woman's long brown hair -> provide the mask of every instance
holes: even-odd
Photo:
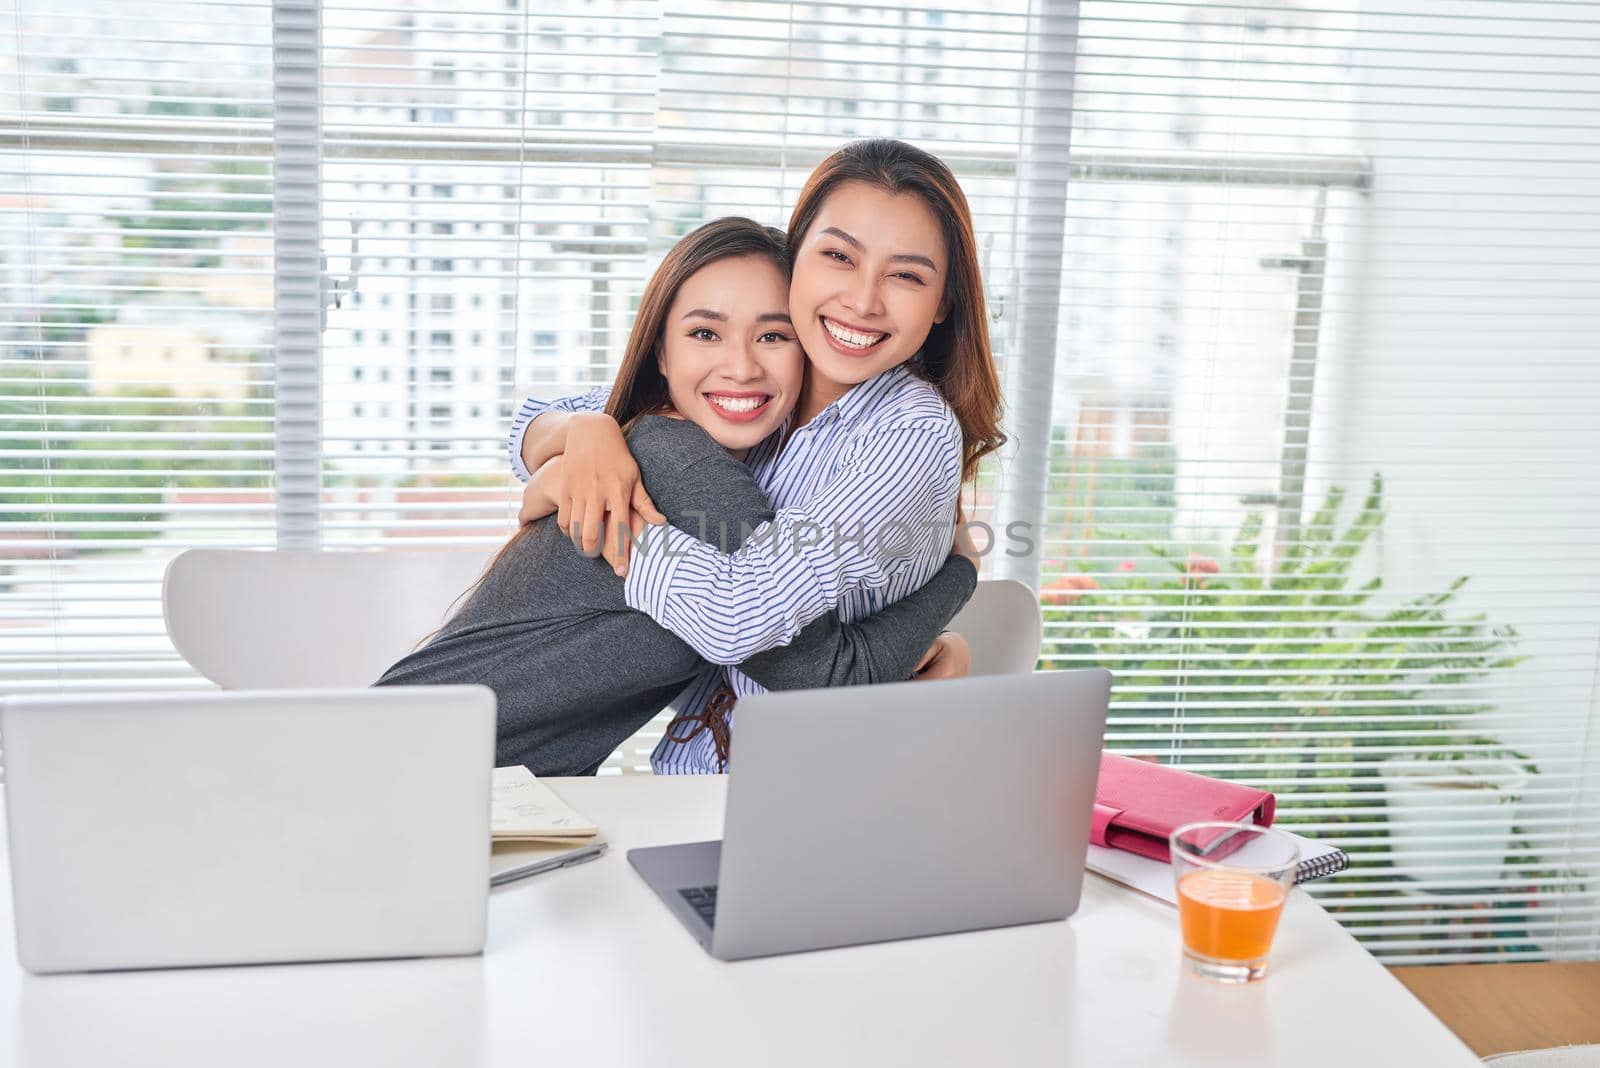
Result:
[[[790,253],[797,253],[828,196],[845,182],[865,182],[894,195],[911,194],[920,197],[939,222],[950,265],[943,295],[948,309],[944,322],[933,324],[919,359],[908,366],[937,386],[956,415],[963,432],[963,482],[975,477],[980,459],[1000,448],[1007,439],[999,427],[1003,404],[987,327],[988,322],[976,241],[968,202],[950,169],[936,157],[907,143],[891,139],[870,139],[848,143],[819,164],[804,185],[789,223],[788,238]]]
[[[724,259],[748,256],[763,257],[777,267],[787,281],[791,263],[783,232],[742,217],[724,217],[705,224],[684,236],[669,250],[646,284],[613,384],[606,410],[626,432],[638,418],[670,407],[669,390],[658,359],[669,312],[683,284],[698,271]],[[510,548],[535,528],[532,523],[522,525],[492,557],[476,581],[453,602],[446,616],[478,590]],[[419,648],[441,632],[437,630],[417,643]]]

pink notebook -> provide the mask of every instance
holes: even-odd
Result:
[[[1123,850],[1165,862],[1170,857],[1168,837],[1173,829],[1186,823],[1213,820],[1271,825],[1276,801],[1270,792],[1108,752],[1103,752],[1091,826],[1091,842],[1096,845]]]

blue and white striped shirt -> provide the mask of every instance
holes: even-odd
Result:
[[[642,550],[635,553],[625,585],[626,600],[683,639],[712,664],[733,665],[758,652],[788,643],[811,621],[835,606],[845,622],[860,620],[922,586],[949,555],[962,466],[962,435],[956,416],[935,387],[900,366],[852,388],[777,448],[781,433],[758,445],[746,459],[777,512],[776,520],[755,530],[739,553],[722,554],[690,533],[669,527],[651,529]],[[549,404],[530,399],[521,406],[510,435],[511,466],[521,479],[529,477],[519,455],[526,426],[544,410],[587,411],[603,409],[609,392],[605,387]],[[708,772],[717,770],[711,734],[705,730],[687,745],[662,741],[651,758],[657,772]],[[722,670],[710,668],[672,704],[675,711],[699,709],[722,682]],[[760,686],[730,666],[726,679],[739,696],[762,692]]]

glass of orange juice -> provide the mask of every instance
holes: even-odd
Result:
[[[1174,870],[1185,957],[1195,972],[1221,981],[1243,983],[1265,976],[1267,956],[1288,894],[1293,885],[1300,850],[1295,837],[1270,828],[1222,822],[1196,822],[1179,827],[1170,835],[1171,861]]]

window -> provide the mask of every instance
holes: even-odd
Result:
[[[1570,656],[1538,632],[1547,593],[1503,535],[1560,513],[1554,493],[1592,498],[1599,485],[1517,486],[1512,470],[1546,473],[1577,440],[1558,433],[1533,446],[1527,418],[1481,392],[1498,367],[1520,364],[1506,347],[1514,320],[1488,311],[1445,327],[1434,315],[1494,298],[1498,226],[1541,226],[1538,207],[1508,177],[1457,165],[1454,154],[1476,152],[1493,93],[1485,82],[1437,97],[1425,120],[1405,104],[1408,90],[1361,73],[1389,48],[1441,48],[1451,69],[1471,68],[1470,52],[1494,37],[1490,22],[1427,17],[1405,26],[1366,22],[1354,9],[1190,6],[1167,28],[1138,3],[1084,6],[1074,98],[1073,154],[1167,153],[1194,161],[1181,176],[1154,167],[1084,176],[1068,186],[1058,305],[1075,340],[1037,382],[1054,393],[1044,493],[998,486],[999,520],[1020,502],[1043,521],[1041,581],[1049,668],[1104,664],[1119,673],[1107,744],[1275,790],[1283,823],[1344,844],[1357,866],[1312,890],[1373,951],[1389,963],[1558,956],[1593,938],[1562,918],[1596,886],[1558,875],[1576,763],[1539,738],[1576,737],[1593,720],[1575,707],[1561,713],[1529,692],[1596,663],[1593,644]],[[1409,807],[1408,753],[1517,786],[1517,815],[1497,841],[1455,839]],[[1546,398],[1575,384],[1558,370],[1527,388]],[[1444,514],[1456,508],[1502,529],[1469,533]],[[1314,54],[1334,58],[1325,78],[1289,73]],[[1162,55],[1124,48],[1128,34],[1176,46]],[[1444,337],[1461,361],[1447,371],[1428,355]],[[1498,504],[1464,487],[1493,470]],[[1600,227],[1570,199],[1563,209],[1591,235]],[[1349,160],[1302,185],[1312,161]],[[1540,264],[1550,286],[1566,271],[1553,256]],[[1422,853],[1406,846],[1407,825],[1424,835]],[[1439,257],[1450,262],[1451,286],[1437,286]],[[1484,829],[1504,806],[1476,807]],[[1236,45],[1248,33],[1263,46],[1244,54]],[[1361,295],[1379,283],[1382,308]],[[1238,95],[1199,88],[1226,81]],[[1564,313],[1541,301],[1539,319]]]
[[[273,455],[278,432],[306,434],[324,490],[300,526],[331,547],[380,548],[408,525],[445,517],[398,490],[438,476],[472,494],[448,518],[490,547],[517,506],[499,453],[472,419],[513,406],[522,391],[573,392],[609,374],[650,267],[671,238],[720,213],[783,220],[810,163],[848,135],[904,135],[951,159],[974,210],[1002,382],[1015,439],[976,487],[976,518],[1033,533],[1033,554],[991,553],[985,572],[1039,586],[1048,668],[1103,664],[1119,673],[1109,745],[1275,789],[1285,824],[1348,846],[1359,866],[1312,889],[1386,963],[1572,956],[1596,951],[1595,812],[1573,801],[1596,754],[1596,430],[1600,221],[1595,216],[1600,97],[1577,43],[1600,37],[1592,4],[1537,18],[1498,0],[1393,18],[1356,3],[1079,4],[1072,32],[1038,35],[1031,5],[1007,0],[970,11],[899,5],[812,7],[793,21],[750,6],[596,4],[573,14],[539,9],[532,33],[468,32],[451,5],[323,0],[322,183],[310,198],[272,185],[274,97],[272,3],[214,2],[204,14],[105,6],[100,40],[118,42],[118,67],[61,62],[60,12],[21,11],[0,85],[0,188],[29,191],[8,208],[0,282],[0,394],[23,433],[2,459],[0,628],[20,651],[2,664],[8,689],[197,683],[152,624],[164,559],[188,544],[279,545],[277,480],[299,452]],[[1425,859],[1405,851],[1406,752],[1466,773],[1495,762],[1517,786],[1505,845],[1458,841],[1419,815]],[[329,275],[358,277],[350,302],[316,308],[315,257],[274,256],[274,209],[320,213]],[[322,419],[277,419],[281,360],[322,373]],[[436,366],[459,336],[494,342],[490,375]],[[317,342],[278,352],[272,321],[281,276],[303,332]],[[360,451],[356,409],[396,422]],[[106,426],[140,444],[100,463]],[[116,570],[117,609],[95,600],[96,577]],[[393,527],[355,523],[388,493]],[[1037,77],[1056,94],[1031,111],[1028,77]],[[707,163],[701,144],[739,145]]]
[[[124,137],[126,124],[212,123],[243,135],[271,121],[271,23],[266,7],[213,13],[228,24],[229,51],[205,64],[173,47],[157,75],[160,46],[137,42],[193,39],[201,30],[173,11],[126,11],[120,5],[11,7],[6,10],[7,58],[0,72],[0,190],[0,410],[6,443],[0,465],[0,646],[0,691],[114,689],[198,681],[171,649],[158,623],[162,571],[173,550],[219,537],[243,545],[270,543],[272,537],[273,293],[271,162],[220,134],[212,151],[194,154],[181,134],[165,152],[137,156],[95,148],[95,139]],[[71,130],[46,150],[36,140],[40,122]]]

